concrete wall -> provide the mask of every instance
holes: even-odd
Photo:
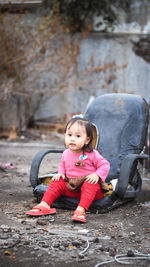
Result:
[[[28,65],[28,75],[27,75],[23,85],[26,92],[31,92],[34,87],[34,92],[28,101],[28,103],[24,102],[27,108],[20,107],[21,121],[17,115],[18,110],[17,109],[16,103],[13,99],[10,106],[10,101],[1,101],[0,110],[0,118],[1,128],[11,128],[13,121],[13,126],[20,127],[24,131],[29,120],[38,121],[44,120],[50,122],[54,122],[62,118],[64,118],[65,114],[76,113],[83,113],[85,110],[91,96],[97,96],[105,93],[118,92],[138,94],[142,96],[150,103],[150,63],[146,56],[139,52],[137,56],[136,49],[141,40],[145,40],[144,45],[150,46],[149,32],[150,30],[150,5],[149,1],[142,1],[138,0],[134,1],[129,13],[127,14],[122,11],[119,11],[120,24],[112,30],[109,28],[107,33],[100,32],[101,28],[94,27],[93,31],[86,39],[82,39],[80,45],[80,52],[78,69],[78,73],[72,73],[72,75],[68,76],[67,84],[62,90],[53,92],[51,86],[53,78],[53,73],[50,72],[46,65],[41,72],[34,68],[34,64]],[[86,67],[88,66],[91,55],[93,55],[93,66],[98,66],[99,63],[102,67],[106,64],[113,63],[111,68],[109,68],[104,72],[95,72],[91,78],[91,72],[86,78],[86,84],[83,80],[83,74]],[[35,14],[28,15],[34,23]],[[144,53],[149,55],[149,50],[145,49]],[[79,38],[79,33],[75,34],[75,38]],[[89,85],[90,79],[94,79],[91,85]],[[45,54],[45,60],[47,59],[48,51]],[[74,86],[77,80],[79,86]],[[55,74],[59,77],[59,72]],[[44,96],[41,97],[41,91]],[[21,100],[21,105],[23,105],[23,101]],[[143,48],[141,45],[141,52]]]
[[[83,113],[91,96],[97,96],[101,94],[115,92],[122,93],[120,92],[127,93],[138,94],[145,98],[150,103],[150,64],[145,61],[142,57],[137,56],[133,50],[134,45],[133,42],[138,41],[141,37],[141,35],[112,34],[111,34],[93,33],[81,42],[81,49],[79,65],[79,69],[80,75],[73,78],[63,92],[53,96],[41,102],[39,108],[35,114],[36,119],[53,116],[59,117],[67,113]],[[90,57],[94,52],[94,58],[95,66],[97,66],[100,60],[102,66],[107,63],[114,62],[114,67],[103,73],[100,73],[94,76],[98,81],[96,84],[92,83],[92,86],[88,85],[88,81],[85,88],[82,84],[82,72],[88,64]],[[81,86],[81,87],[74,88],[74,82],[76,78]],[[116,77],[110,81],[107,85],[106,80],[111,77]],[[91,76],[86,78],[90,80]]]

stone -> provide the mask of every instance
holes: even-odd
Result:
[[[82,246],[81,245],[81,242],[80,242],[77,240],[73,241],[72,240],[72,245],[78,247]]]

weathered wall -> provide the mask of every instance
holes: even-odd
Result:
[[[81,50],[79,66],[81,72],[88,65],[89,59],[94,52],[95,58],[95,65],[97,65],[99,61],[103,64],[113,62],[116,66],[113,70],[100,74],[99,84],[94,85],[80,88],[81,89],[72,90],[74,89],[73,85],[75,78],[71,80],[69,85],[62,94],[55,95],[45,101],[41,102],[39,108],[35,114],[36,119],[53,116],[62,116],[67,113],[83,113],[89,100],[90,96],[97,96],[101,94],[115,92],[122,93],[129,93],[138,94],[142,96],[150,103],[150,64],[148,63],[142,58],[136,55],[133,49],[134,46],[133,41],[138,41],[141,37],[140,35],[112,34],[92,33],[88,38],[82,41],[81,46]],[[106,87],[102,89],[103,83],[110,77],[115,77],[114,79],[110,80]]]
[[[67,85],[59,92],[52,93],[51,83],[54,78],[47,67],[47,64],[40,73],[32,64],[27,68],[31,70],[27,76],[23,84],[26,92],[30,92],[34,88],[32,96],[26,101],[21,101],[20,109],[17,108],[16,101],[14,98],[1,102],[0,109],[0,120],[1,128],[11,128],[12,126],[21,127],[23,132],[26,128],[27,123],[31,118],[35,121],[39,121],[44,119],[50,122],[63,118],[65,114],[76,113],[83,113],[91,96],[97,96],[101,94],[115,92],[122,92],[138,94],[142,96],[150,103],[150,61],[140,52],[143,47],[142,45],[137,54],[136,52],[141,39],[145,38],[144,48],[145,47],[144,53],[149,55],[149,51],[145,46],[149,47],[150,43],[148,32],[150,31],[150,5],[149,1],[144,1],[136,0],[130,10],[127,14],[123,12],[119,11],[120,23],[116,28],[108,30],[108,33],[100,33],[101,28],[94,27],[94,31],[85,39],[81,40],[79,64],[78,68],[80,75],[75,73],[68,78]],[[102,67],[104,64],[113,62],[113,67],[104,72],[101,72],[94,74],[95,82],[91,85],[83,83],[82,78],[82,72],[88,64],[92,54],[95,67],[100,63]],[[80,86],[76,87],[74,85],[77,80]],[[31,14],[31,18],[34,24],[34,14]],[[45,54],[45,60],[47,59],[48,51]],[[19,118],[18,111],[21,115],[21,122]],[[80,34],[76,34],[76,38],[78,38]],[[40,97],[41,91],[44,96]],[[61,75],[56,72],[56,76]],[[90,75],[86,77],[90,80]]]
[[[106,34],[94,33],[90,35],[89,40],[84,40],[82,44],[81,55],[81,67],[85,66],[89,56],[94,50],[95,58],[96,61],[101,60],[101,62],[114,62],[114,65],[116,65],[116,69],[114,69],[114,73],[112,72],[117,79],[113,79],[105,90],[108,93],[113,91],[118,92],[123,92],[140,94],[148,100],[149,102],[150,98],[150,80],[149,82],[150,74],[150,64],[145,61],[142,57],[137,56],[133,50],[134,46],[133,41],[136,42],[141,38],[141,35],[113,34]],[[103,93],[103,89],[99,88],[96,93],[97,94]]]

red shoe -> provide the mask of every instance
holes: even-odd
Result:
[[[86,213],[83,211],[75,210],[73,214],[72,219],[73,221],[77,221],[85,223],[86,221]]]
[[[56,209],[54,208],[48,209],[43,206],[38,206],[38,205],[34,207],[33,207],[31,211],[26,212],[27,215],[32,216],[40,216],[54,214],[56,213]],[[40,211],[36,211],[35,213],[34,209],[38,209]]]

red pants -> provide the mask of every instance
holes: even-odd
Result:
[[[51,181],[49,188],[47,190],[44,195],[42,199],[42,201],[45,201],[50,207],[55,200],[61,196],[65,196],[75,198],[79,198],[80,200],[79,204],[78,205],[88,210],[89,206],[92,204],[93,200],[97,200],[102,198],[104,195],[99,184],[100,183],[92,184],[86,182],[88,181],[85,181],[81,188],[81,191],[77,192],[70,191],[67,187],[66,184],[65,179],[64,181],[61,177],[59,181]]]

